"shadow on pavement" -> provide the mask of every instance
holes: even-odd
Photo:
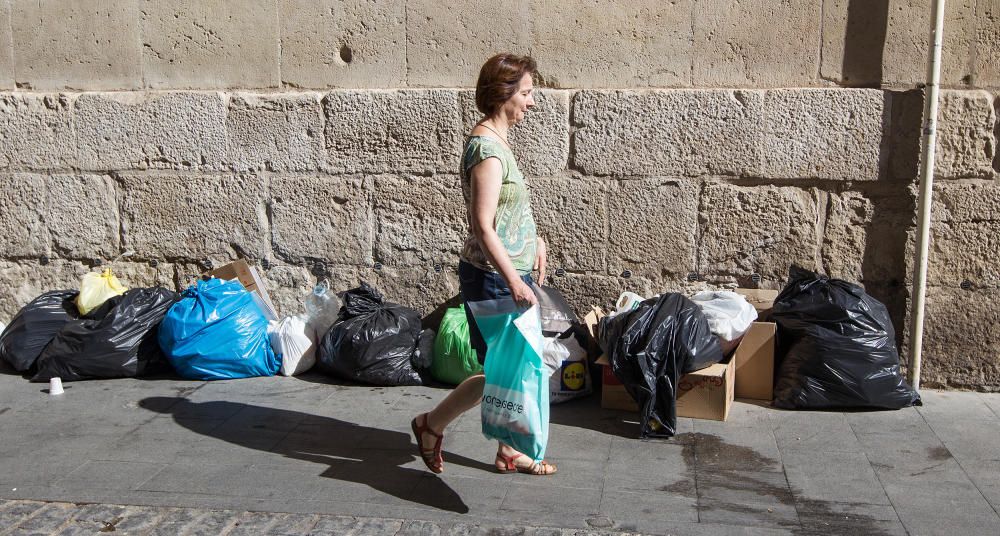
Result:
[[[594,393],[586,397],[551,406],[550,411],[550,423],[566,426],[586,429],[610,435],[631,439],[638,439],[640,432],[637,413],[604,409],[600,408],[601,393],[599,387],[595,387]]]
[[[459,513],[467,513],[469,508],[458,494],[443,481],[428,471],[401,467],[417,458],[410,434],[368,427],[336,419],[294,411],[224,401],[194,402],[178,397],[148,397],[138,403],[144,409],[172,416],[177,424],[197,433],[244,447],[283,455],[291,458],[329,466],[320,476],[367,485],[373,489],[409,501],[433,508]],[[225,423],[207,432],[196,420],[182,416],[198,415],[202,419],[210,419],[213,415],[225,418],[250,409],[251,414],[257,410],[271,422],[305,423],[325,437],[301,437],[299,443],[283,441],[273,448],[265,448],[256,443],[253,435],[244,428],[227,427]],[[448,463],[490,470],[492,466],[452,453],[446,453]],[[357,446],[362,439],[369,448],[361,448]],[[261,424],[251,428],[264,428]]]

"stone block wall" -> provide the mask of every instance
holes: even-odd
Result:
[[[457,172],[463,137],[478,119],[471,90],[480,62],[499,49],[533,54],[541,66],[537,106],[510,137],[530,184],[538,228],[550,244],[550,280],[579,308],[612,302],[623,289],[644,293],[748,285],[781,288],[792,262],[861,284],[889,306],[904,345],[913,249],[924,68],[930,0],[677,0],[490,0],[471,0],[454,5],[418,0],[78,0],[0,1],[0,322],[43,290],[78,286],[80,276],[131,250],[113,266],[125,284],[185,287],[206,269],[242,257],[259,266],[282,313],[299,312],[304,294],[321,277],[340,290],[368,280],[393,300],[426,312],[458,293],[455,266],[466,228]],[[1000,140],[1000,6],[993,0],[948,1],[934,213],[924,368],[925,385],[1000,390],[999,298]]]

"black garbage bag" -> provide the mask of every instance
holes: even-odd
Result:
[[[324,335],[317,353],[317,366],[319,370],[348,380],[383,386],[423,385],[421,377],[415,370],[411,362],[418,343],[421,329],[420,314],[416,311],[384,300],[382,295],[374,288],[363,281],[360,287],[345,292],[337,321]]]
[[[31,381],[44,382],[59,376],[64,382],[96,378],[137,377],[167,369],[167,364],[157,341],[158,327],[170,307],[180,298],[177,293],[160,287],[130,289],[120,296],[114,296],[88,314],[67,323],[40,354],[37,363],[37,372]]]
[[[26,372],[32,369],[41,353],[65,324],[80,316],[74,301],[78,290],[56,290],[42,294],[23,307],[12,320],[0,336],[0,358],[19,372]]]
[[[837,279],[831,279],[793,265],[790,271],[790,282],[776,298],[772,315],[778,329],[778,351],[779,359],[774,404],[779,407],[793,409],[848,408],[872,408],[895,409],[920,404],[920,397],[908,384],[901,373],[894,330],[886,307],[866,293],[862,287]]]
[[[707,320],[699,306],[680,294],[666,293],[657,298],[648,299],[633,310],[602,319],[599,331],[601,343],[611,364],[612,371],[640,407],[641,437],[672,437],[676,432],[676,388],[682,374],[703,368],[720,361],[724,358],[718,339],[711,331]]]
[[[434,343],[436,335],[434,329],[424,328],[419,334],[417,347],[412,357],[411,362],[415,369],[419,372],[430,368],[433,360]]]

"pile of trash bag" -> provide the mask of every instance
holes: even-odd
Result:
[[[33,369],[40,354],[62,328],[69,322],[79,317],[79,312],[75,303],[79,291],[73,290],[56,290],[44,293],[22,307],[0,335],[0,358],[18,372],[25,373]]]
[[[685,373],[701,369],[723,360],[724,356],[718,338],[712,333],[707,319],[698,306],[681,294],[665,293],[658,297],[645,300],[633,309],[602,319],[599,328],[600,343],[607,355],[614,375],[619,379],[640,408],[641,437],[670,437],[676,434],[676,395],[679,378]]]
[[[774,302],[772,318],[777,324],[779,362],[774,392],[774,404],[779,407],[791,409],[863,408],[897,409],[920,404],[920,397],[905,380],[901,372],[893,327],[886,307],[866,293],[860,286],[814,273],[794,265],[790,271],[790,281]]]
[[[343,303],[337,321],[322,338],[317,355],[317,368],[326,373],[348,380],[380,386],[394,386],[423,385],[423,379],[412,362],[417,351],[421,330],[420,314],[416,311],[384,300],[382,294],[369,284],[362,282],[360,287],[346,291],[343,295]]]
[[[230,379],[274,375],[279,371],[281,363],[272,349],[268,334],[268,320],[258,303],[239,281],[212,278],[199,281],[184,292],[181,299],[169,310],[160,327],[158,338],[161,349],[176,372],[184,378],[202,380]]]
[[[108,298],[82,316],[65,323],[40,354],[37,361],[37,372],[30,381],[45,382],[58,376],[63,382],[97,378],[137,377],[161,371],[167,366],[157,342],[158,327],[169,309],[180,298],[176,293],[161,287],[132,289]]]

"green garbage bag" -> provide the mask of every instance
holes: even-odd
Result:
[[[481,373],[483,369],[478,360],[476,352],[470,344],[470,333],[464,305],[447,309],[441,322],[439,330],[434,343],[434,352],[430,370],[432,376],[435,380],[445,383],[456,385],[473,375]]]

